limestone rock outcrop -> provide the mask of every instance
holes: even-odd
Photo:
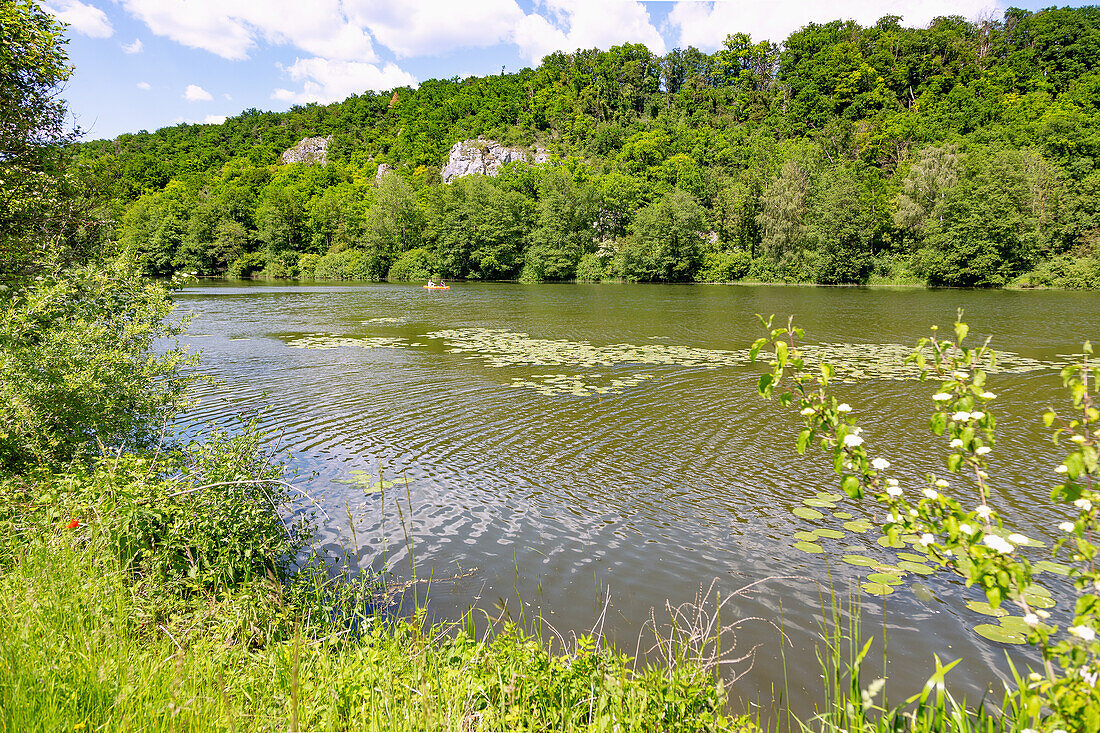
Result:
[[[303,139],[296,145],[282,153],[281,158],[281,164],[302,163],[310,165],[327,165],[327,149],[332,137],[308,137]]]
[[[393,170],[391,166],[385,163],[381,163],[378,167],[376,174],[374,183],[375,187],[379,187],[385,175],[390,174]]]
[[[443,183],[449,183],[457,178],[474,174],[495,176],[503,165],[517,161],[524,161],[534,164],[544,163],[550,160],[549,151],[535,145],[529,148],[506,147],[495,141],[479,137],[475,140],[467,140],[456,143],[450,151],[448,161],[441,173]]]

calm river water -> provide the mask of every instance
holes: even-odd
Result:
[[[561,633],[589,631],[609,598],[603,631],[632,655],[649,616],[667,622],[665,604],[691,601],[714,581],[722,595],[762,580],[722,616],[782,620],[792,699],[802,710],[821,690],[814,653],[822,585],[829,577],[844,594],[869,571],[839,561],[846,552],[897,563],[872,532],[846,532],[840,518],[802,519],[791,510],[838,485],[822,453],[795,454],[796,416],[755,394],[761,367],[748,364],[743,351],[762,332],[755,313],[793,314],[809,340],[856,378],[837,392],[854,407],[873,455],[887,456],[910,489],[919,491],[927,471],[942,471],[942,443],[926,430],[933,388],[878,364],[876,353],[904,353],[935,323],[948,327],[962,306],[973,332],[1015,355],[988,386],[997,393],[998,441],[991,470],[998,493],[993,503],[1018,520],[1014,528],[1049,541],[1060,518],[1046,504],[1057,454],[1041,427],[1040,414],[1061,393],[1056,364],[1088,337],[1100,342],[1100,297],[1079,293],[734,286],[456,284],[445,293],[390,284],[291,286],[220,283],[186,289],[178,297],[180,311],[194,314],[186,341],[202,353],[202,371],[217,378],[190,417],[227,424],[254,412],[292,454],[301,485],[320,496],[331,519],[320,526],[320,540],[328,552],[406,579],[412,574],[401,519],[413,538],[417,576],[433,578],[427,606],[437,618],[457,618],[470,607],[529,620],[540,615]],[[911,574],[886,598],[865,596],[863,622],[868,631],[888,630],[890,688],[896,700],[917,690],[932,670],[932,657],[965,659],[948,677],[972,699],[998,680],[1011,647],[981,639],[972,628],[990,620],[965,606],[979,595],[947,577]],[[736,648],[746,652],[759,644],[754,665],[734,688],[744,699],[767,707],[783,684],[780,634],[763,620],[739,628]],[[793,534],[825,527],[845,531],[842,539],[821,539],[822,555],[795,550]],[[352,480],[379,469],[400,486],[370,495]],[[874,511],[842,500],[832,510],[874,520]]]

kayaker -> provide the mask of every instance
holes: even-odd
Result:
[[[427,287],[432,288],[430,287],[435,287],[435,285],[432,279],[429,279]]]
[[[441,288],[447,287],[445,283],[441,278],[439,285],[440,289]]]

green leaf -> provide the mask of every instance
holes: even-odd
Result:
[[[763,396],[769,396],[771,392],[771,388],[773,380],[773,375],[769,373],[761,376],[758,383],[758,393]]]
[[[786,343],[782,341],[776,341],[775,344],[777,362],[781,367],[786,365],[788,357],[788,347]]]
[[[930,423],[930,431],[937,435],[942,435],[946,428],[946,421],[947,417],[946,413],[938,412],[932,416]]]
[[[822,518],[824,515],[819,511],[802,506],[792,509],[793,514],[801,518],[812,521]]]
[[[841,483],[841,487],[848,496],[854,499],[862,498],[862,491],[859,479],[853,475],[846,475],[842,477]]]

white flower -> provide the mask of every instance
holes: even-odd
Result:
[[[1059,465],[1054,469],[1056,473],[1060,474],[1064,474],[1068,472],[1067,466],[1063,465]]]
[[[919,542],[922,546],[926,547],[934,542],[934,536],[930,533],[925,533],[920,536]]]
[[[935,483],[936,486],[942,488],[946,488],[950,485],[947,481],[941,478],[936,480]]]
[[[989,391],[984,391],[980,396],[984,399],[991,400],[996,398],[996,394]]]
[[[1080,509],[1086,512],[1090,512],[1092,509],[1092,504],[1090,500],[1085,498],[1081,498],[1074,501],[1074,505]]]
[[[1079,668],[1080,676],[1092,686],[1095,687],[1100,673],[1092,670],[1086,666]]]
[[[954,438],[950,443],[950,447],[955,448],[959,448],[963,446],[963,441],[958,438]]]
[[[929,499],[934,500],[938,499],[940,495],[936,490],[929,487],[927,487],[922,490],[923,495]]]
[[[1093,641],[1096,637],[1095,631],[1091,627],[1083,625],[1068,627],[1069,633],[1085,641]]]
[[[878,470],[884,470],[890,467],[890,462],[883,458],[879,457],[872,460],[871,463],[872,467]]]
[[[887,478],[886,481],[887,485],[895,487],[899,484],[898,480],[895,478]]]
[[[983,504],[975,507],[975,511],[979,516],[983,520],[988,520],[991,515],[992,515],[993,511],[988,505]]]
[[[968,373],[961,371],[954,371],[953,376],[958,380],[964,380],[968,378]]]
[[[1063,531],[1068,533],[1070,532],[1074,532],[1076,528],[1075,524],[1071,522],[1066,521],[1059,524],[1058,527]]]
[[[970,413],[965,411],[957,411],[952,415],[951,419],[955,421],[968,421],[970,418]]]
[[[910,509],[909,511],[909,515],[913,517],[917,517],[918,516],[918,512],[914,509]]]
[[[864,440],[857,435],[853,434],[849,434],[844,437],[844,445],[848,447],[857,447],[863,444]]]
[[[890,496],[895,498],[901,496],[903,491],[896,483],[892,485],[888,485],[886,489],[886,493]]]
[[[982,543],[997,552],[1004,554],[1011,553],[1014,549],[1013,545],[997,535],[990,534],[983,537]]]
[[[974,451],[978,455],[986,455],[990,453],[992,449],[987,446],[981,446]]]
[[[1030,543],[1030,539],[1021,534],[1017,533],[1013,533],[1008,536],[1008,541],[1017,545],[1026,545]]]
[[[837,411],[842,413],[846,413],[851,411],[852,409],[849,404],[845,403],[841,403],[841,404],[837,406]]]
[[[815,409],[812,407],[805,407],[800,411],[800,415],[805,416],[809,416],[815,414]]]
[[[1039,617],[1033,613],[1029,613],[1024,616],[1024,622],[1030,626],[1036,626],[1039,622]]]
[[[970,525],[966,523],[959,524],[959,530],[961,533],[969,535],[974,533],[974,528]]]
[[[972,411],[971,414],[971,418],[975,420],[981,420],[986,414],[982,411]]]
[[[953,399],[953,395],[948,393],[944,393],[940,392],[933,395],[932,398],[935,401],[947,401]]]

